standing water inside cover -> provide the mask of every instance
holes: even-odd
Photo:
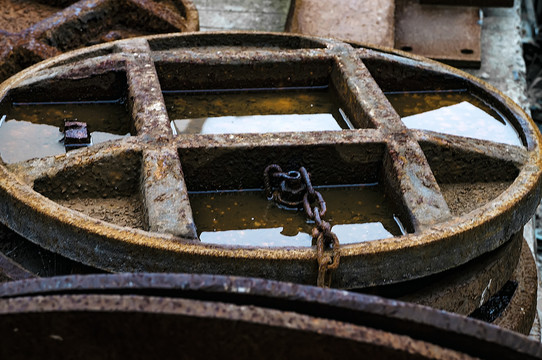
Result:
[[[65,119],[74,120],[87,123],[91,136],[91,140],[93,144],[120,138],[129,135],[130,129],[129,116],[122,101],[77,102],[61,103],[42,102],[30,103],[11,103],[0,115],[0,155],[5,162],[10,163],[65,153],[62,130]]]
[[[205,243],[226,245],[259,246],[269,247],[284,246],[300,247],[313,245],[311,235],[315,223],[308,220],[303,210],[287,210],[279,207],[272,201],[267,200],[262,190],[246,191],[199,192],[189,193],[194,219],[200,240]],[[341,244],[365,242],[402,235],[403,231],[398,219],[394,215],[392,205],[381,190],[380,185],[359,185],[355,186],[318,187],[327,204],[327,212],[324,219],[330,223]]]
[[[404,124],[409,128],[431,131],[513,145],[521,146],[522,142],[518,133],[513,126],[502,114],[479,98],[465,91],[437,91],[433,92],[394,92],[386,93],[387,98],[401,117]]]
[[[340,107],[338,99],[333,90],[328,87],[322,87],[270,89],[238,89],[194,91],[174,91],[164,92],[164,97],[173,131],[178,134],[226,134],[249,133],[288,132],[311,131],[325,131],[347,129],[352,128],[344,112]]]

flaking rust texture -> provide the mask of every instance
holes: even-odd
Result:
[[[197,10],[191,0],[168,0],[164,1],[146,0],[137,0],[119,1],[113,0],[49,1],[45,2],[36,0],[22,2],[14,0],[3,0],[0,14],[0,81],[33,64],[66,51],[90,45],[138,36],[161,33],[199,31],[199,20]]]
[[[307,167],[314,185],[342,185],[380,182],[394,205],[408,233],[380,240],[340,245],[341,265],[333,274],[333,287],[356,288],[385,285],[423,278],[456,268],[502,247],[523,228],[540,202],[541,159],[539,134],[527,116],[497,90],[462,72],[428,60],[390,50],[382,51],[335,40],[284,34],[254,33],[200,33],[160,35],[118,41],[68,53],[41,63],[14,76],[0,86],[0,108],[5,102],[70,100],[69,96],[90,101],[124,98],[131,121],[131,137],[73,151],[68,154],[0,166],[0,220],[35,243],[71,259],[108,271],[157,271],[228,274],[270,278],[314,285],[317,275],[315,247],[279,247],[219,245],[198,241],[188,192],[263,188],[262,171],[270,164],[277,164],[286,169]],[[163,95],[163,91],[309,87],[336,88],[341,106],[355,128],[342,130],[253,134],[173,134]],[[522,144],[508,145],[406,128],[384,93],[391,91],[420,91],[466,89],[501,111],[520,134]],[[139,195],[144,205],[146,222],[144,229],[128,227],[94,218],[58,205],[53,195],[62,192],[62,184],[71,182],[88,188],[104,197]],[[510,181],[510,187],[467,212],[451,214],[440,185],[483,179],[480,171],[501,167],[512,171],[505,180],[492,170],[492,181]],[[78,177],[82,174],[96,174],[103,179],[90,188]],[[115,180],[116,187],[108,185],[118,169],[127,169],[125,181]],[[464,167],[473,166],[466,176],[449,168]],[[71,199],[85,196],[74,186]]]

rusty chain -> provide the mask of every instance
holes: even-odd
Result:
[[[329,287],[331,284],[331,277],[332,271],[338,269],[340,258],[339,245],[339,241],[336,235],[331,230],[331,225],[323,219],[327,210],[326,204],[320,192],[316,191],[312,185],[309,174],[303,166],[297,171],[283,172],[281,167],[276,164],[271,164],[264,169],[264,188],[268,200],[273,200],[283,207],[291,208],[303,209],[308,218],[314,221],[316,225],[312,230],[312,240],[316,243],[318,267],[318,272],[317,285],[321,287]],[[281,181],[278,188],[273,191],[273,182]],[[310,207],[315,202],[316,206]],[[331,249],[331,251],[326,251],[326,249]]]

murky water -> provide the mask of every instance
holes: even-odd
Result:
[[[285,132],[338,130],[352,128],[333,90],[328,87],[310,87],[312,88],[260,89],[196,91],[165,92],[164,97],[173,129],[177,134],[265,133],[270,132]]]
[[[272,201],[267,200],[262,190],[247,191],[217,192],[190,193],[190,200],[199,237],[202,242],[227,245],[278,246],[312,246],[311,232],[315,224],[308,220],[302,210],[287,210],[280,208]],[[401,235],[402,231],[396,220],[392,207],[378,185],[359,185],[355,186],[318,188],[327,203],[327,212],[324,219],[329,221],[342,244],[363,242]]]
[[[522,142],[517,132],[511,123],[501,114],[482,100],[466,91],[437,91],[433,92],[396,92],[386,93],[387,98],[398,113],[407,127],[417,129],[427,130],[449,134],[521,146]]]
[[[94,144],[126,136],[130,134],[130,120],[124,105],[120,100],[111,102],[96,102],[50,103],[12,103],[0,116],[0,155],[5,162],[12,163],[38,157],[43,157],[65,153],[64,145],[62,141],[64,118],[86,122],[91,135],[91,139]]]

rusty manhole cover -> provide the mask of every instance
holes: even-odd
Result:
[[[1,4],[0,17],[0,81],[32,64],[66,51],[94,44],[131,37],[161,33],[199,31],[199,20],[197,10],[191,0],[130,0],[126,1],[110,0],[3,0]]]
[[[348,292],[252,278],[177,274],[114,274],[116,275],[71,276],[13,282],[0,285],[0,332],[3,342],[0,352],[3,358],[53,357],[58,358],[123,358],[135,356],[141,358],[179,355],[185,358],[206,358],[220,356],[224,358],[296,358],[341,359],[355,357],[421,359],[536,359],[542,357],[542,345],[516,333],[460,316],[416,305]]]
[[[538,132],[523,112],[497,90],[457,70],[423,59],[351,45],[333,40],[276,34],[208,33],[187,35],[165,35],[119,41],[74,51],[36,65],[4,82],[0,88],[2,118],[0,151],[6,164],[1,167],[0,215],[7,226],[44,248],[85,264],[109,271],[158,271],[236,274],[315,284],[318,272],[317,255],[310,233],[313,226],[301,211],[284,210],[265,199],[263,172],[270,164],[278,164],[285,172],[307,168],[313,185],[326,199],[328,211],[325,217],[339,238],[340,265],[331,278],[333,287],[356,288],[395,283],[424,277],[451,269],[505,246],[531,217],[540,199],[540,145]],[[59,128],[73,120],[87,123],[93,146],[65,152]],[[36,144],[25,150],[26,142]]]

